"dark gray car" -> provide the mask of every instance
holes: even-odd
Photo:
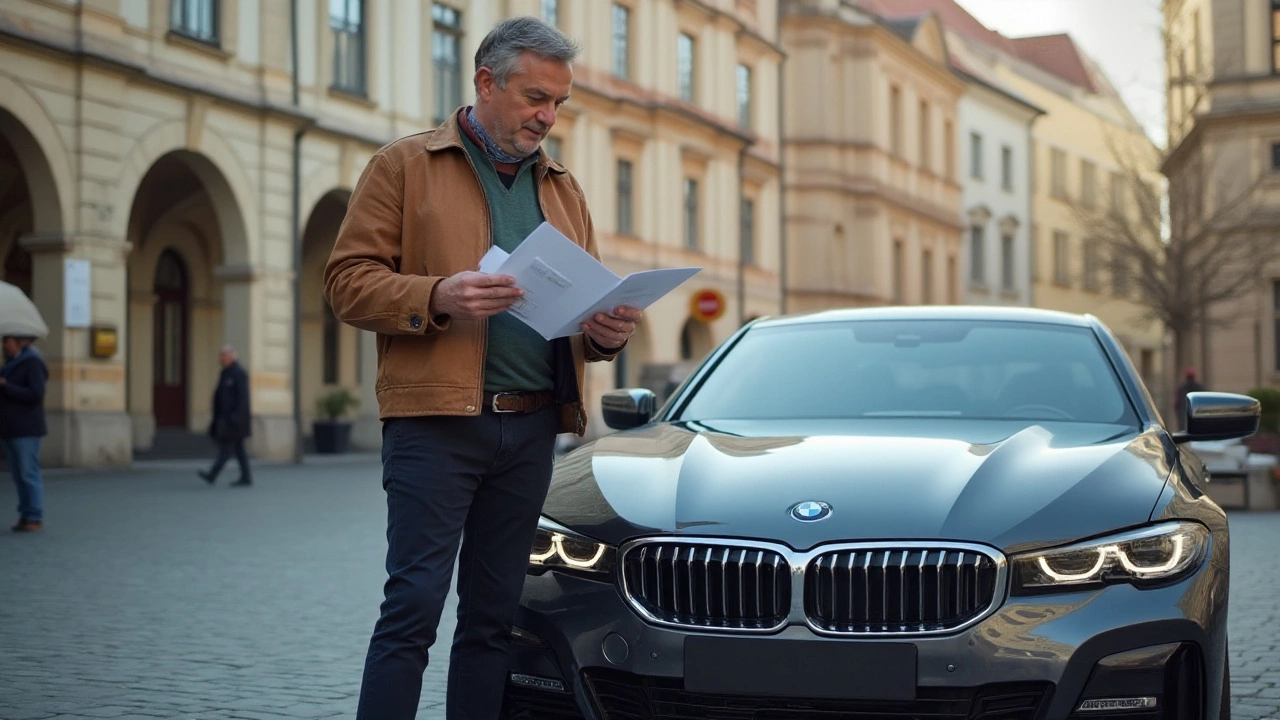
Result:
[[[962,307],[852,310],[753,322],[723,343],[655,413],[653,393],[638,389],[609,392],[602,400],[605,421],[621,431],[583,446],[559,461],[534,549],[513,640],[505,713],[511,718],[715,718],[737,720],[864,718],[1229,718],[1226,626],[1230,543],[1225,513],[1203,492],[1208,477],[1184,442],[1247,436],[1257,429],[1259,405],[1249,396],[1191,393],[1185,434],[1165,428],[1145,387],[1111,333],[1095,318],[1034,310]]]

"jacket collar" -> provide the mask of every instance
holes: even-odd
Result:
[[[429,152],[438,152],[445,149],[454,148],[465,151],[461,137],[461,129],[459,125],[460,113],[470,106],[463,106],[448,116],[439,126],[429,133],[425,148]],[[563,174],[567,172],[566,168],[540,148],[539,157],[535,165],[540,174],[548,170]]]

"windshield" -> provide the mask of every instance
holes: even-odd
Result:
[[[1135,414],[1099,342],[1089,328],[1021,322],[954,320],[868,320],[754,328],[746,333],[704,378],[675,420],[906,417],[946,417],[980,419],[1045,420],[1137,425]]]

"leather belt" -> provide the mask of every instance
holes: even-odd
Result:
[[[517,413],[524,414],[537,412],[556,404],[553,391],[531,391],[529,392],[502,392],[496,393],[484,392],[482,396],[483,407],[491,410],[496,413]]]

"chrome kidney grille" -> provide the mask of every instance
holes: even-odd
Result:
[[[993,558],[979,552],[922,548],[870,548],[827,552],[813,559],[806,570],[805,614],[816,629],[851,634],[928,632],[955,629],[982,615],[993,603],[1000,574],[998,564]]]
[[[764,548],[695,543],[653,542],[631,548],[625,553],[622,565],[623,592],[633,606],[646,618],[657,623],[695,628],[767,631],[781,628],[789,617],[791,590],[790,565],[779,552]]]
[[[938,634],[955,631],[979,620],[997,607],[1006,575],[1005,559],[998,551],[975,545],[903,542],[893,544],[853,543],[797,552],[783,546],[746,541],[682,538],[634,541],[623,546],[620,579],[624,598],[639,615],[655,624],[713,631],[740,632],[773,632],[789,624],[805,624],[821,634],[859,636]],[[793,576],[799,597],[793,602]]]

